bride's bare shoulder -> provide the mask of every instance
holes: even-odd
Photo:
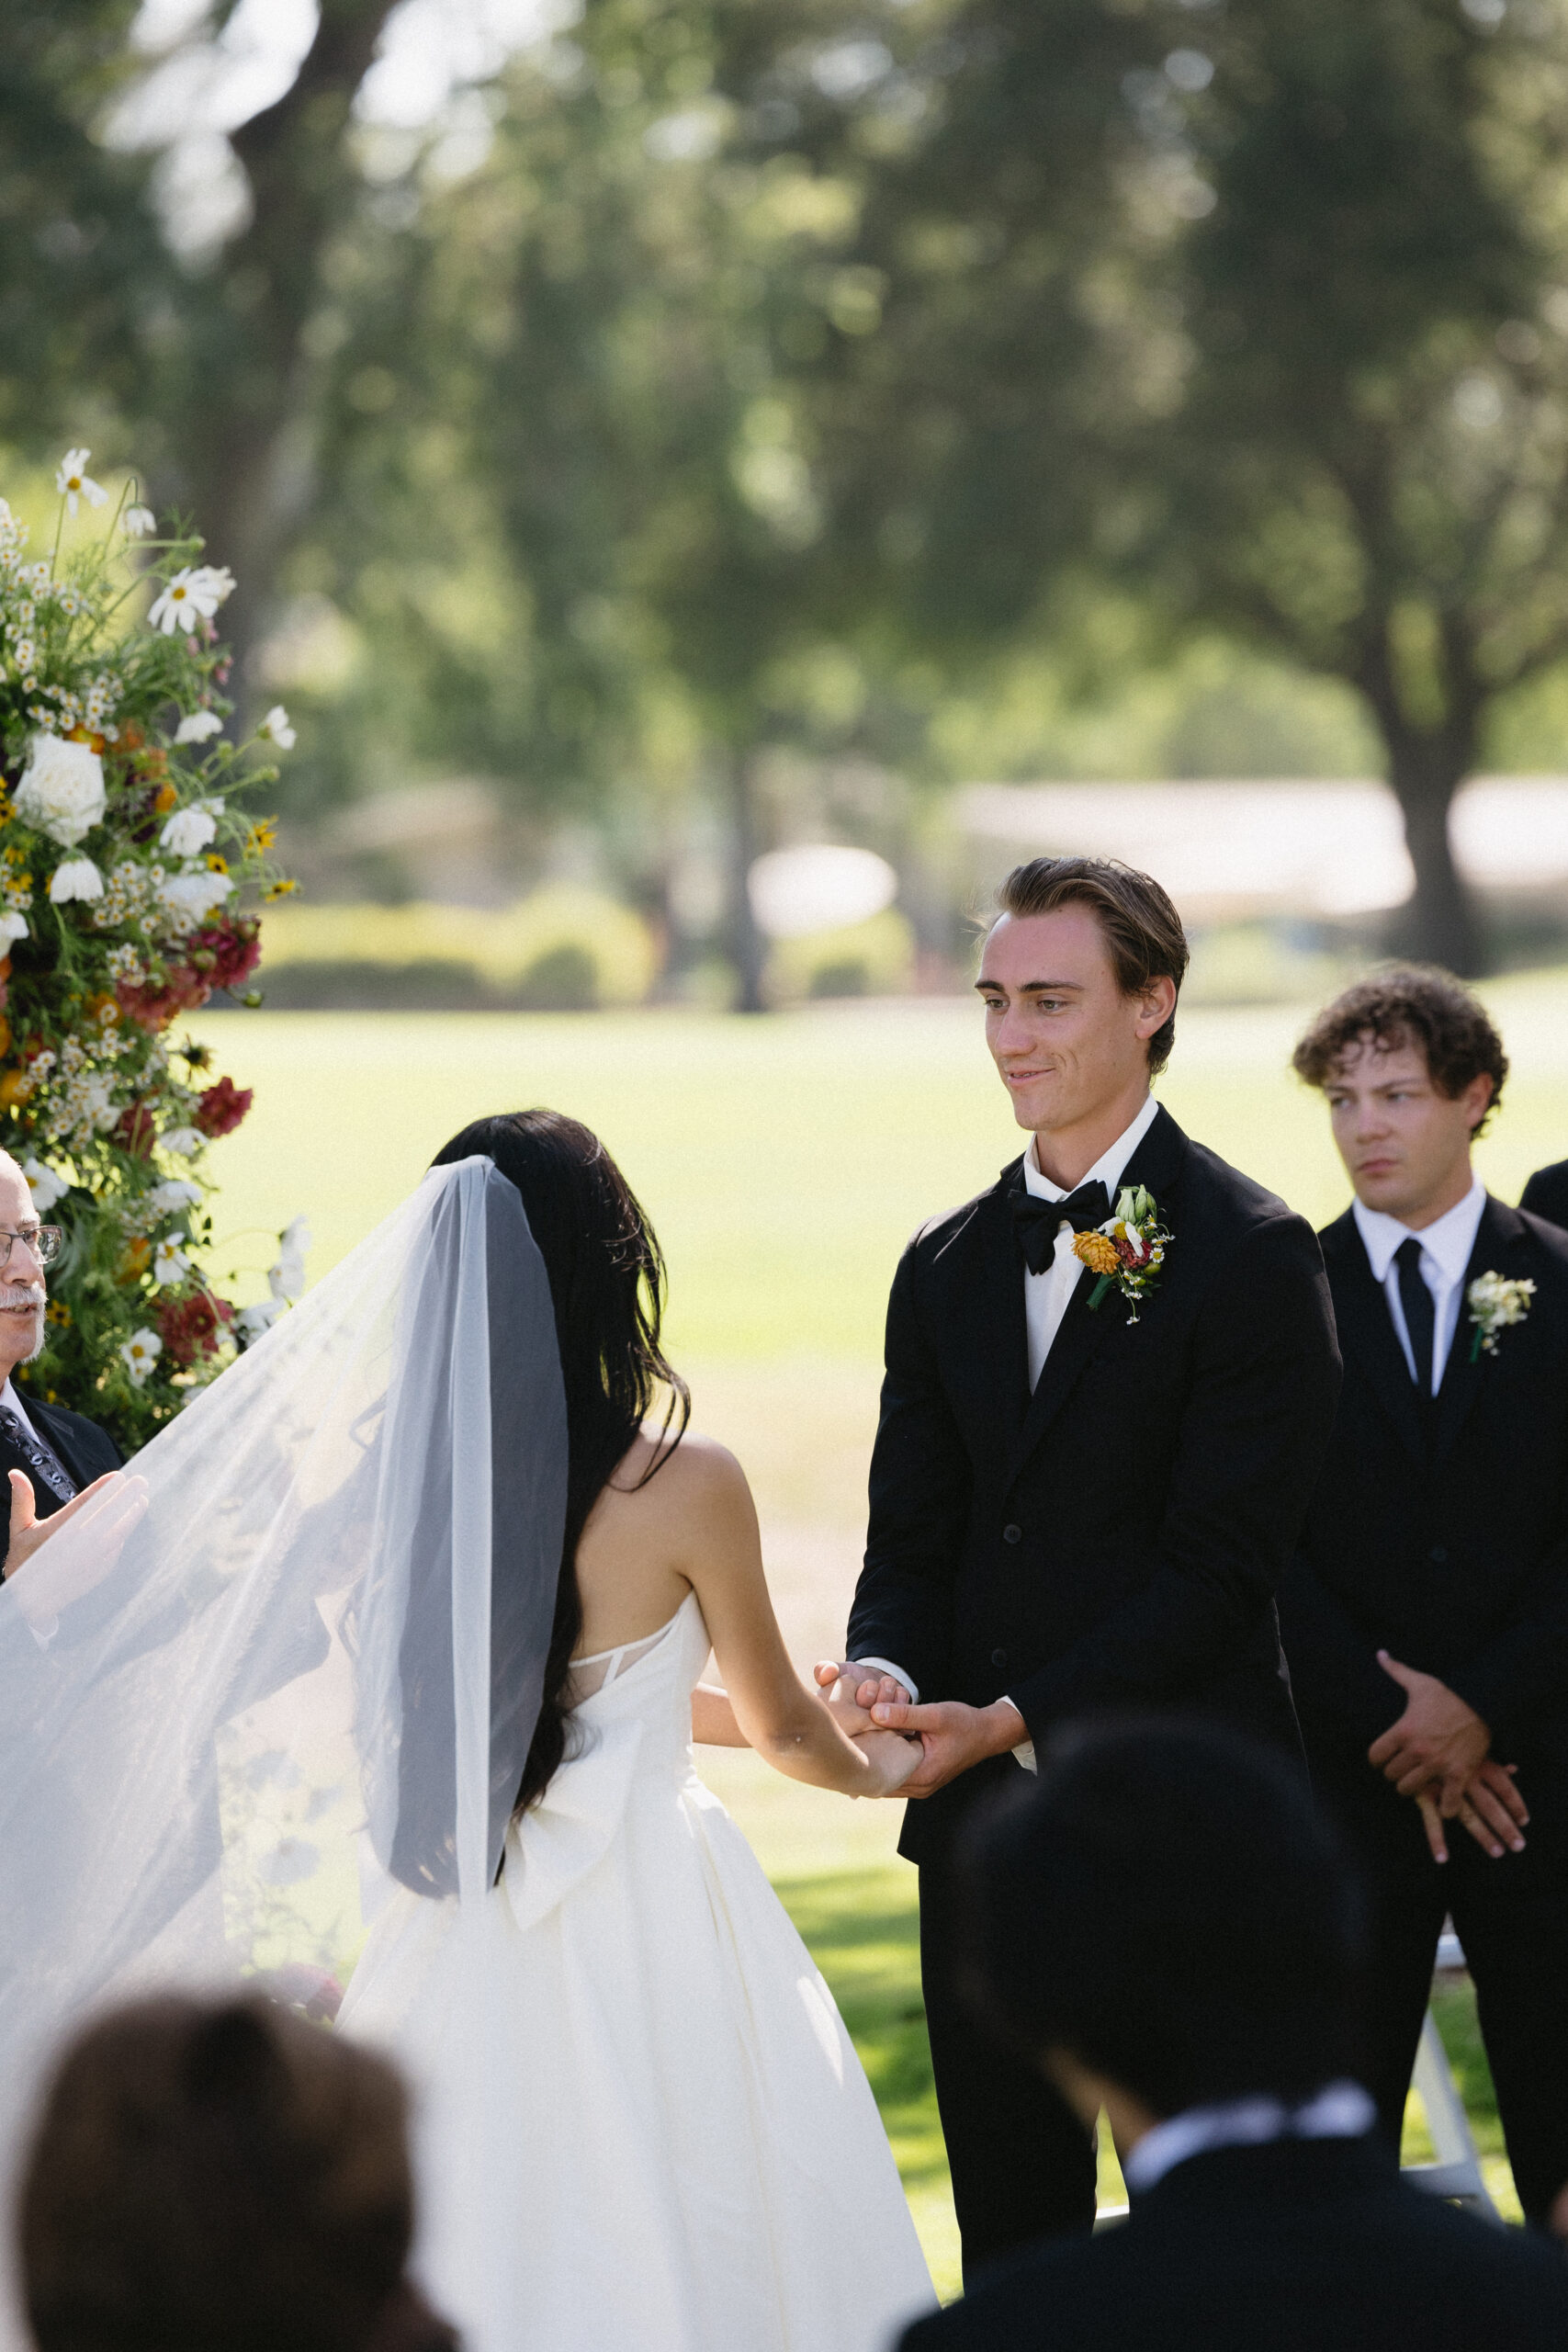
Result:
[[[645,1425],[614,1477],[613,1485],[621,1494],[635,1494],[652,1510],[690,1510],[750,1505],[750,1487],[739,1462],[728,1448],[700,1430],[689,1429],[676,1442],[656,1423]]]

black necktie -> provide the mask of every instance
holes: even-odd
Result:
[[[1416,1384],[1424,1400],[1431,1397],[1435,1334],[1435,1306],[1432,1294],[1420,1271],[1422,1243],[1413,1235],[1395,1252],[1399,1272],[1399,1289],[1410,1346],[1416,1367]]]
[[[16,1412],[0,1405],[0,1433],[54,1497],[62,1503],[73,1498],[77,1491],[76,1486],[56,1455],[42,1441],[29,1434]]]
[[[1059,1227],[1066,1220],[1077,1231],[1095,1230],[1111,1219],[1111,1204],[1106,1184],[1097,1180],[1085,1183],[1061,1201],[1049,1201],[1021,1189],[1011,1193],[1011,1211],[1025,1261],[1032,1273],[1043,1273],[1052,1262]]]

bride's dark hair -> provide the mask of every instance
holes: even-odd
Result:
[[[547,1272],[567,1408],[569,1464],[562,1554],[540,1712],[518,1790],[518,1811],[541,1795],[565,1755],[570,1662],[581,1634],[582,1613],[575,1566],[578,1545],[592,1506],[626,1456],[661,1388],[669,1393],[662,1445],[637,1484],[644,1485],[669,1458],[690,1419],[689,1392],[662,1352],[660,1340],[665,1286],[664,1260],[648,1217],[602,1142],[583,1125],[554,1111],[536,1109],[478,1119],[451,1138],[434,1157],[435,1167],[483,1155],[516,1187]]]

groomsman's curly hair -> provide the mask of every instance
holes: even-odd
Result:
[[[1190,956],[1179,914],[1158,881],[1118,861],[1078,856],[1041,857],[1014,867],[998,891],[998,911],[1020,919],[1045,915],[1075,901],[1089,906],[1100,922],[1122,995],[1135,998],[1157,977],[1171,977],[1179,994]],[[1150,1077],[1158,1075],[1169,1059],[1175,1035],[1175,1012],[1147,1042]]]
[[[1322,1090],[1332,1081],[1347,1051],[1368,1040],[1379,1050],[1394,1050],[1409,1045],[1421,1052],[1433,1085],[1449,1099],[1458,1098],[1477,1076],[1492,1080],[1492,1098],[1474,1132],[1481,1134],[1499,1103],[1509,1064],[1500,1035],[1477,997],[1450,973],[1439,967],[1404,964],[1383,967],[1347,989],[1318,1014],[1294,1049],[1292,1067],[1306,1083]]]

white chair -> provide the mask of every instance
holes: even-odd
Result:
[[[1435,2154],[1433,2162],[1403,2166],[1404,2178],[1429,2193],[1467,2206],[1483,2219],[1502,2226],[1502,2218],[1486,2188],[1471,2129],[1431,2008],[1427,2008],[1411,2080],[1421,2098]],[[1461,1971],[1466,1965],[1461,1945],[1450,1927],[1441,1938],[1436,1962],[1438,1973]]]

